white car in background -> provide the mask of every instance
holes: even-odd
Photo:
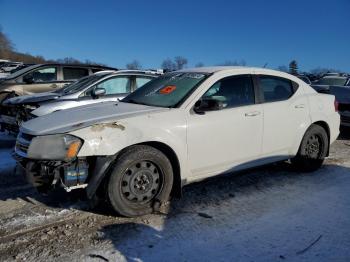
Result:
[[[125,70],[113,71],[109,70],[107,71],[100,71],[92,75],[84,77],[75,82],[60,89],[54,92],[48,92],[10,98],[3,102],[2,114],[0,114],[0,124],[3,124],[5,130],[16,132],[20,124],[30,119],[34,118],[58,111],[90,104],[111,101],[118,101],[148,82],[162,74],[162,72],[154,70]]]
[[[148,83],[118,103],[101,103],[57,112],[25,122],[17,139],[15,154],[18,162],[24,169],[29,180],[40,189],[49,189],[59,184],[68,191],[85,187],[89,198],[96,196],[107,199],[117,213],[124,216],[137,216],[146,214],[158,209],[172,195],[178,195],[184,185],[213,176],[284,160],[290,160],[299,170],[312,171],[320,167],[328,155],[330,144],[335,141],[339,133],[340,116],[337,112],[334,95],[319,94],[303,81],[289,74],[265,69],[242,67],[215,67],[191,69],[168,73]]]

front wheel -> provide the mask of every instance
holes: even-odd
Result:
[[[115,211],[122,216],[131,217],[140,216],[151,213],[154,205],[156,201],[162,203],[168,200],[173,184],[173,171],[172,166],[168,158],[160,151],[152,147],[143,145],[137,145],[129,148],[119,156],[112,170],[108,183],[107,191],[108,200]]]
[[[329,139],[327,134],[324,128],[320,126],[316,125],[312,125],[306,132],[301,143],[298,153],[291,161],[294,166],[300,171],[311,172],[316,170],[321,167],[327,154],[329,147]]]

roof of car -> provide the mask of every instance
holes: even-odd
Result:
[[[102,75],[119,74],[124,74],[141,75],[154,76],[158,76],[162,74],[156,71],[146,70],[102,70],[104,71],[99,71],[93,74],[98,75]]]
[[[101,68],[105,68],[113,70],[117,70],[117,69],[112,67],[100,65],[88,64],[72,64],[66,63],[68,64],[64,63],[44,63],[42,64],[36,64],[39,66],[47,66],[47,65],[51,66],[55,65],[60,66],[64,66],[81,67],[86,67]]]
[[[245,70],[249,71],[256,70],[273,73],[271,72],[277,72],[282,73],[279,71],[263,68],[250,67],[240,66],[215,66],[213,67],[205,67],[193,68],[180,70],[177,72],[187,72],[206,73],[214,73],[223,71],[242,70],[242,69]]]

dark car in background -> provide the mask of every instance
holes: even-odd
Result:
[[[311,86],[319,93],[331,94],[335,96],[338,103],[338,108],[341,118],[341,125],[344,127],[350,127],[350,76],[332,75],[327,75],[314,82]]]
[[[298,75],[297,77],[302,80],[306,83],[310,85],[311,83],[310,79],[308,79],[310,78],[304,75]]]
[[[102,70],[117,70],[117,69],[109,67],[93,65],[61,64],[37,64],[26,67],[11,74],[5,78],[0,79],[0,103],[10,96],[19,96],[58,90],[65,85],[81,78]]]

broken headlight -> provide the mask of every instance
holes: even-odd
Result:
[[[45,136],[39,136],[34,138],[31,142],[29,147],[27,156],[32,159],[49,160],[54,160],[69,161],[74,159],[77,155],[82,145],[82,140],[74,136],[70,135],[49,135]]]

